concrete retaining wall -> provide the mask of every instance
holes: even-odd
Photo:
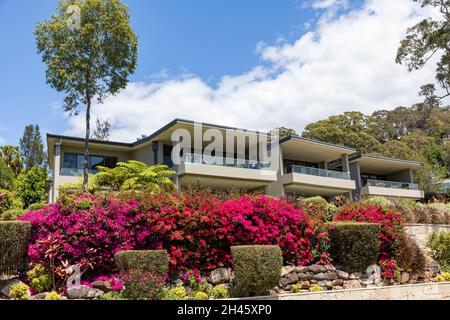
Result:
[[[249,298],[238,299],[241,300],[450,300],[450,282],[446,282],[442,283],[431,283],[407,285],[403,285],[384,287],[357,289],[334,291],[328,291],[313,293],[287,294],[276,296]]]

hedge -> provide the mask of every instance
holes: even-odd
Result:
[[[429,237],[427,245],[431,250],[431,255],[433,259],[437,261],[440,266],[442,271],[446,272],[450,272],[450,232],[442,231],[438,233],[432,233]]]
[[[267,294],[269,290],[277,286],[281,276],[281,269],[283,264],[282,253],[279,246],[267,246],[255,245],[253,246],[235,246],[231,247],[231,252],[233,263],[233,267],[235,274],[233,295],[237,297],[258,296]]]
[[[330,253],[335,265],[349,272],[360,272],[365,271],[368,266],[377,263],[380,253],[380,243],[378,237],[382,227],[378,224],[347,222],[340,222],[338,223],[332,223],[328,224],[330,243]]]
[[[124,292],[124,296],[129,299],[136,300],[142,300],[161,299],[163,294],[163,289],[167,277],[169,265],[168,260],[168,255],[166,250],[140,251],[124,251],[115,254],[115,260],[118,268],[121,272],[121,277],[125,284],[126,289]]]
[[[0,221],[0,275],[16,275],[21,274],[27,270],[27,249],[31,231],[31,225],[29,222],[11,221]]]

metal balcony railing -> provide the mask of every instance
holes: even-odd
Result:
[[[230,167],[250,169],[261,170],[267,170],[271,168],[271,164],[269,162],[255,161],[248,160],[244,159],[240,159],[224,157],[212,156],[205,156],[201,154],[186,153],[183,157],[183,162],[188,163],[213,165]]]
[[[366,180],[366,186],[373,187],[389,188],[394,189],[418,190],[419,190],[419,185],[414,183],[398,182],[392,181],[372,180]]]

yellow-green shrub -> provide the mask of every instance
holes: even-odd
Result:
[[[224,286],[222,285],[218,285],[213,288],[211,293],[213,298],[216,299],[225,299],[229,297],[229,293],[227,288]]]
[[[195,295],[194,300],[208,300],[209,298],[207,293],[203,292],[197,292]]]
[[[436,281],[439,282],[450,282],[450,272],[445,272],[441,274],[436,277]]]
[[[57,293],[57,292],[53,291],[51,292],[46,296],[45,300],[62,300],[61,296]]]
[[[432,233],[429,238],[427,244],[431,250],[432,254],[432,258],[437,261],[441,268],[445,272],[450,272],[450,232],[442,231],[439,233]]]
[[[164,300],[185,300],[187,299],[187,295],[186,291],[184,287],[176,287],[174,288],[168,289],[164,297]]]
[[[36,292],[37,293],[41,293],[47,291],[51,288],[52,284],[51,276],[49,272],[43,265],[39,264],[37,264],[34,268],[28,271],[27,274],[28,279],[31,286]]]
[[[322,291],[322,289],[319,285],[315,284],[311,286],[309,290],[311,291],[309,292],[318,292]]]
[[[9,292],[10,297],[15,300],[28,300],[29,296],[29,286],[23,283],[17,283],[13,285],[12,285]]]
[[[299,293],[301,291],[302,287],[300,285],[296,284],[294,286],[293,284],[291,291],[294,293]]]

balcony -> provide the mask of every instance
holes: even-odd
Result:
[[[286,174],[281,176],[280,180],[287,190],[306,195],[314,195],[329,196],[344,193],[348,193],[355,189],[356,189],[356,183],[350,177],[350,173],[330,170],[320,169],[311,167],[297,166],[289,166],[286,171]]]
[[[424,197],[423,191],[419,189],[419,185],[414,183],[402,182],[391,181],[373,180],[365,180],[365,185],[361,190],[361,194],[365,195],[374,196],[380,196],[395,197],[404,198],[419,199]]]
[[[199,154],[194,154],[188,153],[183,156],[181,165],[178,166],[177,171],[178,176],[181,177],[181,184],[198,184],[205,185],[217,188],[241,188],[246,189],[259,188],[277,180],[277,170],[271,170],[271,164],[266,162],[230,158],[206,156]]]
[[[60,175],[62,176],[79,177],[83,176],[84,172],[84,170],[83,169],[65,168],[61,168],[60,171]],[[90,169],[88,170],[89,174],[95,174],[99,172],[99,171],[94,169]]]

